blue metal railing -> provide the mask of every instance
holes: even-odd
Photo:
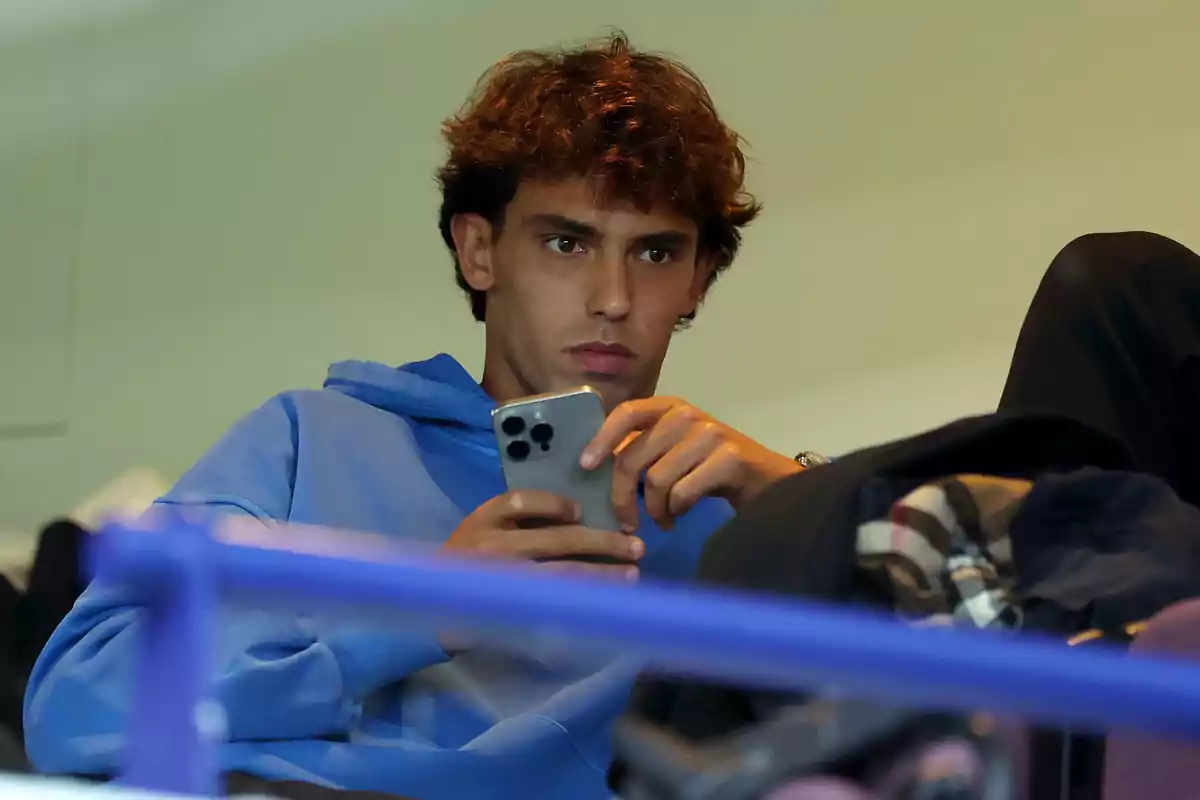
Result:
[[[214,521],[171,514],[130,525],[112,525],[96,535],[92,555],[96,577],[138,589],[150,622],[136,681],[124,783],[150,789],[203,795],[216,793],[221,712],[210,693],[218,597],[329,608],[385,610],[455,629],[500,629],[579,638],[643,660],[657,670],[734,683],[800,690],[826,687],[904,705],[969,711],[990,710],[1038,721],[1097,729],[1124,728],[1184,737],[1200,737],[1200,667],[1097,650],[1073,651],[1058,643],[991,632],[912,629],[890,618],[806,603],[664,585],[626,585],[539,575],[522,568],[456,560],[357,535],[292,526],[265,526],[251,520]]]

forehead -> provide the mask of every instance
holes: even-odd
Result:
[[[506,212],[506,224],[520,224],[526,220],[553,215],[584,224],[606,234],[617,236],[636,236],[654,233],[675,232],[694,238],[697,230],[694,222],[670,208],[652,208],[645,212],[626,200],[605,198],[596,182],[579,178],[552,182],[528,180],[521,183]]]

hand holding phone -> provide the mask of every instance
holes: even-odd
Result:
[[[602,459],[588,470],[579,463],[586,447],[604,426],[606,414],[601,397],[590,387],[583,386],[570,390],[517,399],[502,405],[493,412],[493,424],[500,452],[501,464],[507,487],[511,491],[527,489],[551,493],[572,501],[580,508],[580,524],[600,530],[619,531],[623,527],[613,503],[613,459]]]
[[[444,549],[466,554],[536,561],[546,569],[591,571],[627,579],[637,578],[636,563],[644,553],[644,545],[640,539],[618,532],[593,529],[580,524],[580,508],[572,501],[548,492],[533,490],[518,490],[501,495],[486,502],[464,520],[444,545]],[[605,563],[586,563],[588,559],[602,559]]]
[[[611,475],[613,505],[626,530],[636,525],[639,516],[638,499],[639,483],[644,480],[644,501],[646,512],[662,529],[670,528],[675,518],[687,513],[700,500],[708,495],[724,498],[736,509],[757,496],[766,486],[804,469],[793,458],[775,452],[679,398],[658,396],[624,402],[609,415],[591,442],[586,444],[580,465],[586,470],[602,469]]]
[[[443,550],[468,555],[533,561],[539,569],[561,572],[579,572],[631,581],[639,577],[638,568],[634,565],[644,554],[644,544],[640,539],[618,532],[597,530],[580,525],[581,509],[572,501],[551,493],[534,490],[518,490],[494,497],[466,517],[443,546]],[[438,635],[443,648],[452,654],[473,648],[472,637],[459,635],[451,631],[443,631]]]

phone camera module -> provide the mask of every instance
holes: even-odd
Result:
[[[530,437],[540,448],[544,452],[549,451],[550,447],[550,442],[554,435],[554,429],[550,424],[542,422],[534,425],[530,431]]]
[[[501,428],[504,433],[509,436],[516,436],[521,434],[525,429],[525,422],[523,418],[514,414],[504,419],[501,424]]]
[[[509,443],[506,447],[506,452],[509,458],[514,461],[523,461],[527,459],[530,454],[531,449],[529,443],[523,440],[516,440]]]

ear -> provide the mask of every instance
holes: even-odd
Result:
[[[488,291],[495,282],[492,254],[493,242],[493,232],[491,223],[479,214],[465,213],[456,215],[451,219],[451,233],[462,275],[469,286],[476,291]]]
[[[687,307],[681,312],[680,316],[688,316],[694,314],[705,297],[709,285],[709,281],[715,270],[715,258],[707,255],[697,255],[691,283],[688,292]]]

